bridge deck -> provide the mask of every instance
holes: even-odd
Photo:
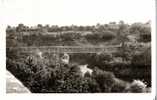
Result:
[[[114,52],[121,46],[117,45],[115,46],[106,46],[102,47],[98,46],[49,46],[33,47],[11,47],[6,49],[16,49],[21,51],[22,52],[33,52],[40,51],[44,52],[57,53],[91,53],[106,52]]]

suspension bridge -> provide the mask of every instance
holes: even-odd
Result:
[[[114,45],[116,46],[48,46],[32,47],[8,47],[7,50],[17,50],[21,52],[24,52],[31,53],[39,51],[43,52],[54,53],[101,53],[99,52],[107,53],[112,52],[110,53],[117,51],[117,49],[118,49],[122,46],[118,45]]]

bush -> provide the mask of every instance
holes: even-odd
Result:
[[[103,40],[111,40],[116,37],[116,34],[110,31],[105,31],[101,34],[103,34],[102,37]]]
[[[140,93],[146,92],[146,84],[139,80],[134,80],[126,90],[129,92]]]
[[[132,61],[132,65],[137,66],[151,66],[151,48],[146,48],[148,49],[143,50],[143,52],[139,54],[135,54],[133,57],[131,63]],[[142,58],[142,59],[141,60],[141,58]]]
[[[92,40],[99,41],[106,41],[111,40],[117,36],[112,32],[110,31],[104,31],[100,33],[98,32],[91,34],[89,34],[85,35],[85,38],[90,41],[94,41]]]
[[[93,74],[93,76],[99,85],[101,90],[101,92],[111,92],[111,90],[114,85],[114,79],[115,77],[113,73],[109,72],[103,71],[97,68],[95,68]]]
[[[115,75],[112,72],[115,72],[116,72],[115,68],[119,68],[117,72],[124,72],[125,67],[126,68],[127,64],[121,63],[113,63],[116,65],[109,65],[110,67],[105,66],[106,62],[109,62],[111,58],[112,60],[112,55],[100,54],[87,54],[81,55],[87,60],[86,63],[89,63],[89,67],[93,69],[93,73],[90,76],[87,72],[84,77],[82,77],[80,69],[78,65],[68,64],[66,65],[60,64],[60,66],[55,65],[53,62],[54,59],[49,58],[45,57],[44,59],[40,59],[40,58],[35,56],[31,56],[26,59],[26,57],[22,58],[18,58],[21,60],[11,59],[7,58],[7,69],[12,72],[15,76],[23,82],[25,86],[27,86],[32,92],[37,93],[50,93],[48,92],[55,93],[98,93],[103,92],[107,93],[112,92],[124,92],[127,83],[124,81],[116,79]],[[136,91],[136,87],[135,90],[133,86],[129,88],[134,89],[130,91]],[[111,72],[107,72],[109,71],[113,71]],[[94,67],[97,66],[99,67]]]

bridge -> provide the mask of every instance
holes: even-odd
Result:
[[[117,51],[117,49],[118,49],[122,46],[118,45],[114,45],[116,46],[48,46],[32,47],[10,47],[6,49],[11,50],[17,50],[21,52],[24,52],[31,53],[39,51],[51,53],[97,53],[102,52],[106,53],[105,52],[107,53],[112,52],[110,53]]]
[[[118,49],[122,47],[119,45],[115,45],[113,46],[48,46],[32,47],[10,47],[6,48],[8,52],[9,51],[19,51],[19,53],[29,53],[27,54],[31,53],[33,54],[39,52],[46,53],[44,52],[49,53],[54,53],[55,55],[54,64],[59,67],[60,67],[61,56],[58,54],[62,53],[66,53],[70,54],[77,53],[113,53],[118,51],[116,50],[120,50]]]

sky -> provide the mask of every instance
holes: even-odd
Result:
[[[118,22],[122,20],[127,23],[142,22],[146,22],[152,19],[152,13],[154,13],[155,0],[0,0],[0,13],[0,18],[2,23],[9,25],[16,25],[20,23],[22,23],[28,25],[44,24],[57,25],[62,25],[60,26],[67,25],[73,25],[71,24],[78,25],[94,25],[98,23],[103,24],[111,22]]]

